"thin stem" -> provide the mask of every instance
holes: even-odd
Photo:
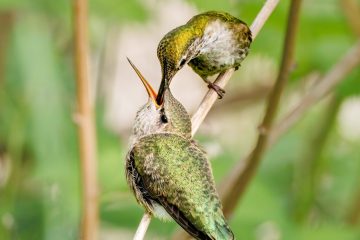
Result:
[[[142,218],[137,230],[134,236],[133,240],[142,240],[144,237],[146,233],[148,227],[151,221],[151,215],[147,213],[145,213]]]
[[[87,240],[94,240],[98,238],[98,197],[96,151],[96,138],[95,129],[93,108],[90,97],[90,89],[89,68],[88,61],[89,57],[88,50],[88,39],[87,4],[87,0],[74,0],[74,21],[75,53],[75,63],[77,86],[77,105],[76,122],[78,126],[79,143],[82,177],[83,190],[82,199],[82,222],[81,231],[82,239]]]
[[[197,110],[191,119],[192,123],[192,136],[194,136],[203,121],[218,97],[217,93],[211,89],[206,93],[206,94]],[[279,2],[279,0],[267,0],[250,27],[252,34],[253,40],[254,40],[271,14]],[[231,69],[223,73],[218,76],[214,83],[223,89],[228,82],[234,71],[235,70]]]
[[[192,136],[194,136],[198,129],[213,105],[218,98],[217,94],[214,90],[210,89],[206,94],[199,106],[197,110],[192,117],[191,121],[192,123]],[[234,69],[230,69],[220,74],[214,82],[218,87],[224,88],[230,79],[234,71]]]

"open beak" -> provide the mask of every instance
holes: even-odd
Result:
[[[157,95],[153,88],[152,87],[148,82],[137,68],[131,61],[128,57],[127,59],[128,61],[138,76],[142,82],[148,94],[148,95],[154,103],[157,108],[160,107],[156,100],[157,99]]]

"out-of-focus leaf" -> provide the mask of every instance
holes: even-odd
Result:
[[[42,18],[27,18],[26,21],[19,22],[15,30],[15,44],[18,61],[17,71],[23,86],[22,91],[29,114],[27,134],[29,142],[36,160],[35,177],[29,184],[33,183],[37,185],[36,191],[42,198],[44,206],[44,239],[52,239],[77,238],[78,208],[75,207],[79,196],[78,189],[78,165],[74,153],[74,148],[71,144],[74,138],[70,133],[74,129],[71,119],[71,113],[64,93],[68,81],[74,81],[70,79],[62,79],[59,69],[59,65],[54,46],[54,42],[50,35],[49,26]]]
[[[358,69],[353,70],[353,72],[341,83],[337,89],[337,93],[342,97],[346,97],[354,95],[360,95],[360,67],[356,68]]]
[[[124,21],[128,20],[137,21],[143,21],[148,17],[148,13],[145,8],[143,3],[137,0],[116,0],[118,1],[110,0],[90,0],[89,3],[90,10],[90,14],[97,15],[106,19],[111,18],[114,20],[119,20]]]

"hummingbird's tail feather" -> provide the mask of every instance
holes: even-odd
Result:
[[[181,227],[193,237],[196,239],[201,240],[213,240],[213,238],[211,238],[205,233],[197,229],[185,216],[176,206],[169,203],[164,199],[162,198],[158,198],[159,203],[161,204],[168,213]]]
[[[216,235],[215,239],[220,240],[234,240],[235,238],[233,233],[229,227],[226,223],[227,222],[222,221],[221,223],[217,222],[215,223],[216,225]]]

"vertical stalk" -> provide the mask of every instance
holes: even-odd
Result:
[[[76,121],[78,125],[79,145],[81,165],[82,183],[82,215],[81,238],[85,240],[93,240],[97,239],[98,231],[98,197],[97,174],[96,149],[96,134],[93,107],[90,98],[89,59],[88,48],[88,31],[87,0],[74,0],[74,17],[75,57],[76,80],[77,88],[77,108]]]
[[[251,154],[250,158],[245,167],[243,174],[239,175],[235,182],[237,183],[231,192],[230,192],[222,198],[224,209],[223,209],[225,216],[229,217],[233,212],[239,200],[243,195],[247,187],[251,181],[255,173],[264,154],[269,138],[269,132],[271,131],[273,123],[280,101],[281,96],[289,77],[293,62],[293,58],[294,54],[299,15],[301,3],[301,0],[292,0],[291,2],[285,39],[281,64],[279,73],[274,87],[270,94],[264,118],[259,130],[259,136],[256,145]]]
[[[0,40],[1,38],[0,45],[0,86],[4,83],[5,75],[6,52],[8,48],[10,35],[12,30],[12,27],[14,19],[14,14],[10,11],[2,11],[4,12],[0,12]]]
[[[340,0],[340,3],[348,23],[348,24],[354,33],[359,37],[360,37],[360,7],[357,1],[355,0]]]
[[[360,190],[358,189],[353,199],[352,198],[352,202],[346,217],[346,222],[351,225],[355,226],[359,224],[360,220]]]

